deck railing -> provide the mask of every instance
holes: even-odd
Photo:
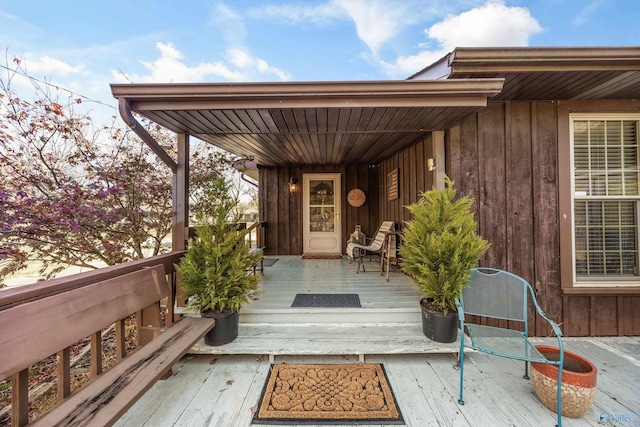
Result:
[[[8,289],[0,291],[0,313],[4,312],[9,313],[9,309],[16,308],[31,302],[42,300],[81,288],[161,264],[165,267],[170,293],[166,306],[165,326],[170,326],[174,320],[174,307],[176,283],[175,266],[185,252],[175,251],[170,253],[86,272]],[[19,400],[29,399],[28,393],[25,393],[26,379],[23,372],[3,372],[7,369],[0,369],[3,373],[0,381],[12,377],[12,398],[14,425],[17,417],[16,408],[23,408],[27,406]],[[69,358],[70,347],[53,350],[58,354],[58,372],[57,379],[58,401],[69,394],[70,387],[68,374],[70,371]],[[89,371],[94,375],[102,370],[102,359],[101,354],[102,342],[95,342],[95,337],[101,332],[97,330],[91,340],[91,365]],[[143,345],[153,337],[153,331],[144,331],[149,325],[143,325],[144,311],[135,313],[137,346]],[[115,350],[118,363],[125,355],[124,320],[115,323]],[[0,358],[0,365],[12,366],[12,361]],[[3,417],[6,421],[6,411],[0,410],[0,425]],[[23,413],[19,415],[22,420],[27,415]],[[0,337],[9,335],[0,331]],[[7,325],[0,325],[1,330]],[[46,324],[47,318],[41,321]]]
[[[248,232],[248,240],[251,248],[266,248],[266,231],[267,221],[258,221],[253,223],[247,228]],[[255,234],[255,240],[253,237]],[[247,223],[245,227],[249,224]]]

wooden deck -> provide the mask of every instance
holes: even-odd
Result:
[[[555,426],[555,414],[543,407],[535,395],[530,381],[522,379],[522,363],[477,353],[468,355],[465,367],[465,406],[457,404],[459,373],[454,367],[457,358],[454,353],[444,354],[413,354],[368,356],[368,363],[383,363],[406,425],[418,427],[431,426]],[[190,355],[174,366],[174,376],[158,383],[149,391],[120,419],[116,426],[249,426],[271,364],[260,355]],[[640,426],[640,338],[598,338],[576,339],[570,338],[565,340],[568,349],[591,359],[599,369],[597,390],[594,404],[588,413],[579,419],[562,418],[564,426]],[[275,363],[357,363],[357,358],[346,356],[283,356],[276,358]],[[600,419],[608,414],[620,420],[606,423]]]
[[[173,368],[174,376],[158,383],[118,421],[117,426],[249,426],[272,363],[359,363],[383,363],[407,426],[555,426],[555,414],[544,407],[534,394],[531,382],[522,378],[523,363],[476,353],[468,354],[465,366],[465,406],[457,404],[459,373],[455,368],[458,344],[435,344],[422,335],[418,302],[420,295],[413,284],[401,273],[392,273],[388,283],[379,274],[376,263],[367,265],[367,273],[355,274],[356,264],[337,260],[301,260],[297,257],[280,257],[277,263],[266,269],[261,285],[266,294],[242,310],[239,337],[232,343],[219,347],[209,347],[199,344]],[[640,337],[617,338],[565,338],[566,348],[592,360],[599,369],[595,402],[590,411],[580,419],[562,418],[565,426],[640,426]],[[358,293],[363,305],[358,309],[292,309],[290,305],[296,293]],[[541,344],[549,340],[537,339]]]
[[[260,354],[272,360],[279,355],[346,355],[357,356],[363,362],[367,354],[439,353],[455,351],[458,345],[436,343],[426,339],[422,332],[421,317],[419,305],[421,294],[407,276],[399,272],[391,272],[389,283],[379,272],[380,267],[378,262],[366,262],[366,272],[356,273],[357,265],[346,260],[303,260],[298,256],[280,256],[274,266],[266,267],[260,285],[265,294],[242,309],[240,316],[239,336],[234,342],[220,347],[209,347],[202,341],[193,348],[192,352],[202,354]],[[362,308],[290,308],[297,293],[358,293]]]

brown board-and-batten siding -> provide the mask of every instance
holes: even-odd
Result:
[[[483,266],[502,268],[524,277],[534,288],[539,303],[548,316],[558,322],[566,336],[636,335],[640,333],[640,314],[632,308],[638,306],[639,297],[632,295],[601,294],[571,295],[562,293],[560,271],[558,156],[558,102],[494,102],[446,132],[447,173],[455,181],[459,194],[466,194],[474,198],[480,234],[491,242],[491,247],[481,262]],[[532,316],[530,331],[532,335],[544,336],[549,332]]]
[[[435,172],[428,170],[427,162],[429,158],[435,159],[432,137],[430,133],[417,142],[387,158],[381,165],[380,176],[380,221],[394,221],[396,228],[401,229],[405,221],[411,218],[406,206],[416,202],[423,192],[433,187]],[[398,184],[397,198],[389,200],[389,184],[387,176],[395,171],[398,173],[397,186]]]
[[[362,231],[369,237],[375,233],[379,224],[378,205],[379,167],[366,165],[310,165],[308,166],[273,167],[261,167],[259,179],[260,221],[267,221],[266,232],[266,243],[265,254],[270,255],[302,255],[303,247],[303,203],[302,186],[304,173],[341,173],[341,217],[343,253],[348,238],[358,224],[362,226]],[[364,205],[356,208],[349,205],[347,201],[348,192],[356,188],[363,190],[366,196]],[[296,190],[293,194],[289,189],[289,178],[297,179]]]

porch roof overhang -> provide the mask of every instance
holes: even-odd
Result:
[[[446,79],[450,80],[476,78],[505,78],[504,89],[490,100],[496,101],[513,100],[571,100],[594,99],[640,99],[640,46],[629,47],[532,47],[510,48],[457,48],[440,60],[413,75],[408,79]]]
[[[128,113],[134,112],[174,132],[190,135],[219,147],[237,156],[252,159],[262,166],[277,166],[311,164],[377,164],[398,150],[422,138],[430,131],[447,129],[468,115],[487,105],[488,98],[496,96],[502,89],[504,78],[477,79],[328,82],[223,83],[147,84],[111,84],[111,91]]]

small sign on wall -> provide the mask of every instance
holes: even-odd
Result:
[[[398,187],[398,167],[390,172],[387,176],[388,202],[389,201],[395,200],[399,198]]]

